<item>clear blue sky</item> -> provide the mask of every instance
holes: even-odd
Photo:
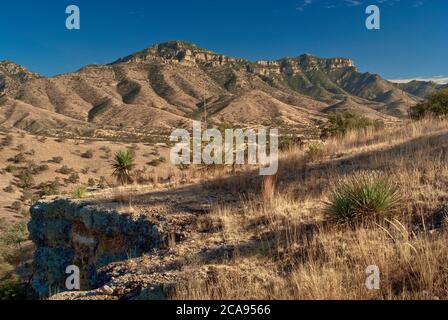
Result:
[[[176,39],[189,41],[217,52],[253,60],[262,59],[274,59],[308,53],[324,57],[341,56],[352,58],[360,70],[378,73],[387,78],[406,78],[448,75],[448,39],[447,34],[448,0],[245,0],[214,1],[210,0],[172,0],[168,1],[132,0],[121,1],[117,0],[24,0],[20,1],[2,1],[0,13],[0,60],[12,60],[44,75],[53,75],[76,70],[89,63],[107,63],[156,43]],[[381,9],[381,31],[368,31],[365,27],[365,9],[368,4],[377,4]],[[81,12],[81,31],[70,31],[65,28],[65,7],[71,4],[79,5]]]

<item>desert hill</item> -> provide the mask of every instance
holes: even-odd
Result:
[[[273,61],[252,62],[244,59],[225,56],[186,42],[173,41],[157,45],[120,59],[108,65],[89,65],[76,72],[50,77],[39,76],[12,62],[0,62],[0,120],[2,127],[16,127],[34,133],[74,133],[78,135],[96,135],[99,129],[144,132],[164,132],[180,126],[188,126],[192,119],[200,119],[203,114],[205,100],[209,119],[216,124],[224,121],[244,125],[275,123],[279,125],[296,125],[300,128],[313,127],[325,120],[327,111],[349,104],[345,108],[372,118],[392,119],[406,117],[408,108],[421,99],[406,91],[421,95],[419,89],[402,88],[376,75],[358,72],[352,60],[343,58],[325,59],[307,55]]]

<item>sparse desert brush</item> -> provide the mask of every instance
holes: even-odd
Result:
[[[325,214],[332,220],[339,222],[343,222],[364,221],[382,215],[386,215],[396,208],[400,202],[400,194],[398,186],[385,176],[376,172],[361,172],[336,183],[331,193],[330,200],[326,203]]]
[[[80,178],[79,174],[75,172],[74,172],[69,175],[69,176],[66,180],[67,183],[70,183],[74,184],[79,182]]]
[[[165,163],[166,161],[167,160],[163,157],[159,157],[159,158],[154,159],[149,162],[148,163],[149,166],[157,167],[158,166],[161,164]]]
[[[73,194],[74,198],[79,199],[85,198],[84,197],[87,191],[87,188],[83,185],[79,185],[81,186],[76,187],[74,192]]]
[[[36,188],[39,190],[38,192],[41,197],[45,196],[49,196],[56,195],[60,193],[61,184],[58,178],[53,181],[49,181],[44,183],[42,183]]]
[[[321,158],[324,154],[325,153],[324,144],[319,142],[313,142],[308,145],[306,150],[306,154],[311,161],[317,160],[317,159]]]
[[[7,135],[3,138],[1,146],[2,145],[3,147],[7,147],[11,146],[14,140],[13,136],[9,134]]]
[[[12,185],[10,185],[8,186],[3,189],[4,192],[9,193],[13,193],[14,191],[14,189]]]
[[[22,163],[26,161],[26,156],[22,153],[20,153],[18,154],[13,157],[8,159],[9,162],[12,162],[16,164]]]
[[[59,173],[64,175],[68,175],[74,172],[74,169],[68,167],[68,166],[65,165],[60,168],[61,169],[56,170],[56,173]]]
[[[15,211],[19,212],[22,207],[22,202],[20,201],[16,201],[11,204],[11,209],[13,209]]]
[[[17,186],[24,189],[29,189],[34,186],[35,181],[32,173],[29,169],[25,169],[21,171],[17,176],[18,179]]]
[[[22,250],[22,245],[28,238],[26,223],[22,222],[11,225],[3,223],[1,220],[0,233],[0,301],[5,300],[21,300],[26,298],[26,286],[21,281],[20,277],[14,271],[24,256],[24,252]]]
[[[63,157],[57,156],[55,157],[53,157],[51,161],[52,162],[58,164],[62,163],[63,159]]]
[[[89,178],[88,181],[88,186],[90,187],[94,187],[96,184],[96,182],[94,178]]]
[[[354,113],[348,112],[339,112],[330,115],[329,120],[321,129],[321,138],[326,139],[330,137],[338,136],[342,136],[351,131],[365,129],[371,127],[380,127],[383,123],[379,121],[374,121],[370,119],[360,115]]]
[[[92,150],[88,150],[80,155],[82,156],[80,157],[87,159],[92,159],[94,155],[94,154]]]

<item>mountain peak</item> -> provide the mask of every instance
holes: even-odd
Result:
[[[134,62],[147,62],[157,60],[163,62],[167,62],[169,61],[192,65],[199,63],[210,63],[213,65],[221,65],[230,62],[242,62],[248,60],[229,57],[200,47],[197,45],[189,42],[178,40],[174,40],[158,44],[157,44],[136,53],[120,59],[111,64]]]
[[[300,65],[306,69],[311,70],[324,70],[329,71],[337,69],[346,68],[355,68],[354,60],[350,59],[341,57],[329,58],[321,58],[308,54],[303,54],[298,57],[297,60]]]
[[[36,77],[40,76],[36,73],[30,71],[26,68],[10,60],[3,60],[1,61],[0,62],[0,74],[2,74],[10,76],[21,76],[19,75],[26,76],[31,76]]]

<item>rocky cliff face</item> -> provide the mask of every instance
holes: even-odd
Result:
[[[197,63],[209,63],[214,66],[218,66],[233,62],[248,62],[245,59],[233,58],[213,52],[209,50],[203,49],[193,44],[181,41],[172,41],[156,45],[150,48],[124,58],[120,59],[112,64],[123,63],[139,63],[152,61],[169,62],[179,62],[189,66]]]
[[[21,85],[25,83],[30,80],[35,79],[40,77],[38,74],[31,72],[22,66],[10,61],[0,61],[0,96],[12,93],[17,91]]]
[[[31,208],[31,220],[29,224],[30,239],[34,242],[37,248],[35,253],[33,287],[39,294],[44,295],[53,294],[65,290],[65,280],[69,276],[65,273],[67,266],[74,265],[80,268],[81,274],[81,290],[87,290],[95,287],[98,281],[96,272],[101,267],[115,261],[121,261],[131,257],[136,257],[155,248],[159,248],[165,242],[165,237],[157,226],[141,217],[133,217],[113,211],[90,206],[88,202],[64,200],[58,200],[53,202],[42,202],[35,205]]]

